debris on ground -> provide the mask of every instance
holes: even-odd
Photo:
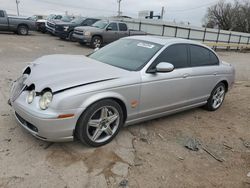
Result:
[[[145,138],[141,137],[140,139],[141,141],[146,143],[149,144],[150,144],[147,138]]]
[[[52,146],[54,143],[52,142],[48,143],[44,148],[45,150]]]
[[[223,146],[225,146],[225,148],[229,150],[233,150],[233,147],[232,147],[225,143],[223,143]]]
[[[240,138],[240,139],[243,143],[243,144],[246,148],[250,148],[250,141],[245,141],[244,139]]]
[[[189,138],[186,142],[185,146],[186,148],[191,150],[194,151],[198,151],[199,150],[199,146],[200,144],[198,140],[194,138]]]
[[[203,145],[202,144],[202,149],[205,151],[215,159],[220,162],[226,161],[215,154],[211,152],[208,148]]]
[[[182,161],[183,160],[185,159],[182,157],[178,157],[178,159]]]
[[[9,139],[5,139],[3,140],[7,142],[11,142],[11,141],[10,137]]]
[[[204,150],[204,151],[210,155],[215,159],[220,162],[222,162],[225,160],[219,157],[211,151],[197,139],[193,138],[189,138],[186,143],[185,146],[186,148],[191,150],[194,151],[198,151],[199,149],[200,148]]]
[[[2,117],[11,116],[9,114],[3,114],[1,115]]]
[[[164,138],[159,132],[158,136],[163,140],[164,140]]]
[[[122,180],[119,184],[120,187],[127,187],[128,185],[128,180],[124,179],[125,180]]]
[[[247,177],[250,177],[250,172],[248,172]]]

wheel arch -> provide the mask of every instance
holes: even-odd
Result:
[[[93,95],[84,101],[81,106],[84,110],[82,111],[80,116],[79,117],[92,105],[97,102],[104,100],[110,99],[113,100],[118,103],[121,107],[123,112],[124,118],[124,122],[126,121],[128,114],[127,108],[128,109],[127,105],[127,100],[121,95],[117,93],[113,92],[108,92],[106,93],[100,93]]]
[[[229,88],[229,84],[228,80],[224,78],[224,79],[219,80],[216,84],[215,86],[219,84],[219,83],[223,83],[224,84],[226,88],[226,92],[228,92]]]
[[[29,29],[30,29],[28,25],[29,24],[21,23],[19,25],[18,23],[17,30],[20,26],[24,26],[28,28]]]

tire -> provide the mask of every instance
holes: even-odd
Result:
[[[96,48],[100,48],[101,47],[103,42],[101,37],[97,36],[94,36],[91,41],[91,46],[90,44],[91,48],[95,49]]]
[[[18,26],[17,33],[20,35],[28,35],[29,31],[28,27],[24,25],[20,25],[22,26]]]
[[[102,100],[95,103],[88,108],[80,117],[77,123],[76,127],[75,136],[83,143],[93,147],[99,147],[104,145],[112,141],[113,139],[118,133],[124,122],[124,118],[122,109],[120,105],[113,100],[107,99],[106,100]]]
[[[204,106],[206,110],[211,111],[215,111],[219,109],[222,105],[225,98],[226,92],[226,88],[225,84],[221,82],[222,83],[217,84],[215,88],[213,90],[210,96],[206,105]]]
[[[76,40],[73,36],[74,31],[71,31],[68,36],[68,40],[72,42],[76,42]]]

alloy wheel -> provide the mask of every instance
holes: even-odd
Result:
[[[219,86],[215,91],[212,97],[212,105],[214,109],[216,109],[220,107],[223,102],[225,95],[225,88],[223,86]]]
[[[119,126],[120,120],[119,111],[118,113],[117,109],[111,106],[104,106],[95,111],[92,115],[88,121],[87,126],[87,135],[90,140],[96,143],[101,143],[106,141],[110,139],[116,132]]]

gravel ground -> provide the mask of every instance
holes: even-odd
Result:
[[[156,187],[250,187],[250,177],[246,177],[250,170],[250,148],[246,146],[250,139],[250,53],[226,52],[219,52],[220,58],[236,66],[237,76],[237,81],[233,89],[228,93],[224,105],[216,112],[208,112],[199,108],[163,118],[124,128],[113,142],[101,148],[89,148],[77,142],[65,143],[48,143],[38,140],[21,129],[15,120],[11,108],[6,104],[10,83],[20,75],[22,69],[26,64],[41,56],[51,54],[89,54],[91,49],[81,46],[77,43],[66,42],[46,34],[45,35],[34,32],[30,36],[24,37],[11,34],[0,34],[0,63],[1,67],[0,74],[0,166],[0,187],[49,187],[94,187],[98,188],[115,187]],[[205,150],[201,148],[197,151],[191,151],[185,148],[185,144],[191,137],[199,140]],[[223,162],[220,162],[207,153],[209,152]]]

